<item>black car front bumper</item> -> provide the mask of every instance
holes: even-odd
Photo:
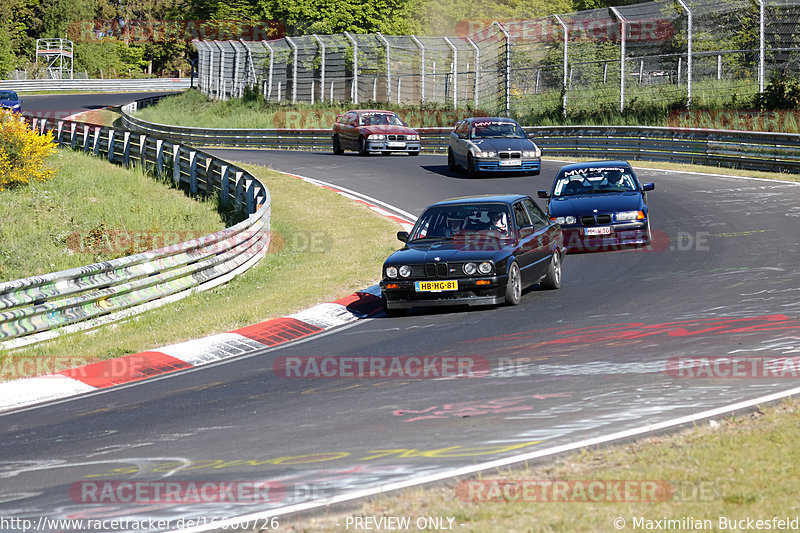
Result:
[[[454,291],[424,292],[416,291],[415,282],[420,281],[442,281],[437,279],[425,280],[387,279],[382,280],[380,284],[385,306],[389,309],[408,309],[416,307],[458,306],[463,305],[471,306],[492,305],[497,305],[505,302],[505,293],[508,275],[477,278],[453,278],[458,280],[458,289]],[[397,284],[400,288],[387,288],[387,284]],[[489,281],[488,285],[478,285],[477,281]]]

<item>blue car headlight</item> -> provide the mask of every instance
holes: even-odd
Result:
[[[616,213],[616,221],[620,222],[625,221],[644,220],[646,218],[643,211],[626,211],[624,212],[620,212]]]
[[[564,217],[555,217],[554,221],[557,223],[561,225],[568,224],[566,225],[575,224],[577,221],[576,217],[572,216],[568,216]]]

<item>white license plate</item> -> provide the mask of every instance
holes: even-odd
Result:
[[[521,166],[521,160],[515,159],[511,159],[513,160],[500,160],[499,162],[499,166]]]
[[[584,229],[584,235],[609,235],[613,232],[611,227],[588,227]]]
[[[387,147],[396,148],[403,148],[407,145],[406,144],[405,142],[388,142],[386,143]]]

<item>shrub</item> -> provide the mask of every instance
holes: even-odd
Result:
[[[800,109],[800,81],[796,78],[789,76],[784,72],[779,73],[774,73],[764,91],[756,96],[755,103],[757,107],[763,110],[789,110]]]
[[[40,135],[30,129],[17,115],[3,111],[0,115],[0,191],[34,182],[46,181],[53,177],[53,171],[47,163],[46,158],[55,152],[52,133],[48,131],[45,135]]]

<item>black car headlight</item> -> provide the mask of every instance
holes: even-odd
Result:
[[[410,276],[412,272],[411,267],[407,265],[402,265],[399,269],[398,271],[400,276],[406,278],[410,277]]]
[[[386,276],[389,278],[393,278],[391,279],[397,278],[398,274],[398,270],[395,266],[390,266],[385,269]]]
[[[492,263],[488,262],[482,262],[478,267],[478,271],[483,275],[487,275],[493,272],[493,267]]]
[[[474,275],[477,271],[477,266],[473,263],[470,262],[463,265],[463,270],[465,274],[469,276]]]

